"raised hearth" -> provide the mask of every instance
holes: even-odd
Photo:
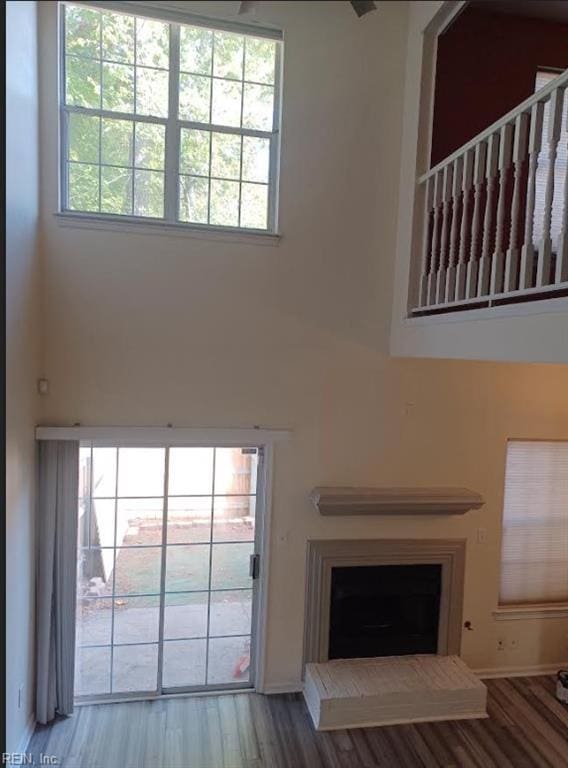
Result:
[[[401,539],[309,541],[307,555],[307,583],[304,652],[304,697],[317,730],[361,727],[420,721],[485,717],[486,689],[459,657],[462,629],[462,611],[466,540],[462,539]]]
[[[317,730],[327,730],[399,724],[404,723],[481,718],[487,717],[486,710],[487,688],[457,656],[416,656],[339,660],[307,665],[304,695],[312,719]]]

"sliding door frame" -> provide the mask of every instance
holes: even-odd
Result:
[[[80,696],[75,699],[76,705],[119,702],[125,700],[147,700],[170,696],[212,693],[231,690],[264,692],[266,684],[266,649],[268,602],[272,488],[273,476],[274,441],[288,435],[283,431],[250,429],[224,430],[198,430],[165,428],[45,428],[37,427],[36,439],[56,439],[69,439],[70,433],[83,444],[95,447],[159,447],[165,449],[159,623],[157,685],[156,691],[127,692],[115,694],[99,694]],[[239,683],[214,684],[202,686],[164,687],[162,683],[164,642],[165,586],[167,548],[166,539],[168,503],[169,454],[172,447],[230,448],[256,448],[258,457],[256,499],[254,551],[259,557],[259,575],[252,583],[251,644],[250,651],[250,685]]]

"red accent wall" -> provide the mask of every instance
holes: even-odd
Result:
[[[532,94],[537,70],[541,68],[567,69],[568,65],[568,24],[487,12],[476,8],[467,8],[439,39],[435,91],[433,134],[431,160],[435,165]]]

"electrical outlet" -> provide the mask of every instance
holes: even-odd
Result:
[[[505,645],[505,641],[503,638],[499,638],[497,641],[497,649],[498,651],[502,651],[505,650],[506,644]]]
[[[487,542],[487,529],[482,527],[481,527],[477,529],[477,543],[482,544]]]

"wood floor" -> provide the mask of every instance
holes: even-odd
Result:
[[[554,696],[555,679],[549,676],[488,680],[488,719],[480,720],[407,725],[318,733],[314,731],[302,698],[298,695],[263,696],[247,694],[165,699],[159,701],[80,707],[72,718],[59,720],[54,726],[38,727],[29,746],[38,765],[40,753],[57,756],[63,768],[425,768],[522,768],[543,767],[568,768],[568,707],[559,703]]]

